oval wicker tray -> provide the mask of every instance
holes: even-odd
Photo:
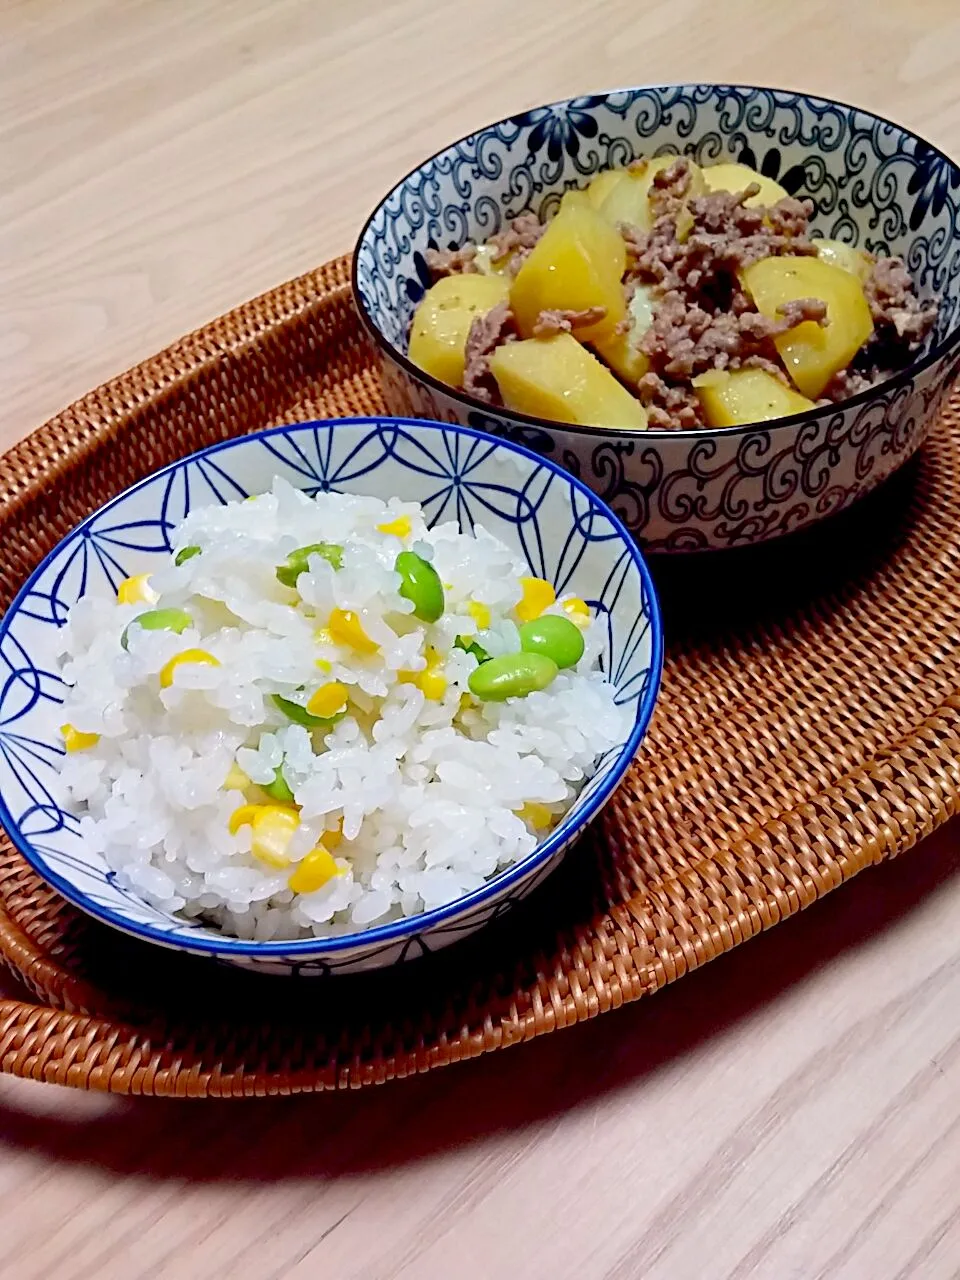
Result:
[[[589,839],[519,911],[454,950],[383,975],[343,978],[319,988],[215,968],[130,941],[80,916],[38,881],[4,840],[0,846],[0,954],[36,994],[38,1004],[0,1000],[0,1068],[15,1074],[88,1088],[183,1096],[245,1096],[365,1085],[455,1062],[568,1026],[650,993],[811,903],[869,865],[904,851],[954,813],[960,791],[960,406],[955,400],[916,462],[860,506],[812,532],[759,549],[653,564],[666,612],[668,654],[659,709],[637,764]],[[379,410],[378,374],[352,311],[344,259],[256,299],[86,397],[0,459],[0,607],[5,607],[32,566],[77,520],[145,473],[213,440],[287,421]]]

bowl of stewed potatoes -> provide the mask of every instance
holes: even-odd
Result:
[[[695,84],[627,89],[537,107],[481,129],[432,156],[391,188],[365,223],[354,253],[353,290],[361,319],[382,354],[384,400],[393,412],[459,423],[507,437],[552,458],[600,493],[648,550],[682,552],[744,545],[780,537],[846,508],[901,466],[921,445],[960,369],[960,170],[946,155],[905,128],[854,107],[804,94],[752,87]]]

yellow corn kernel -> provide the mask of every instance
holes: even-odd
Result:
[[[532,577],[524,577],[520,579],[523,592],[523,597],[516,607],[515,611],[519,619],[523,622],[528,622],[540,617],[544,610],[554,603],[556,599],[556,595],[553,585],[542,578]]]
[[[348,700],[348,691],[345,685],[336,680],[322,686],[311,696],[306,705],[306,710],[312,715],[327,719],[345,710]]]
[[[398,683],[405,684],[417,684],[425,671],[398,670],[396,674]]]
[[[457,714],[461,714],[473,704],[473,700],[470,694],[464,691],[460,696]]]
[[[326,659],[322,658],[315,659],[315,665],[319,670],[325,674],[328,674],[332,669],[332,663]]]
[[[520,818],[534,827],[537,831],[547,829],[553,824],[553,817],[548,807],[538,802],[528,802],[523,805],[520,810],[516,811]]]
[[[159,598],[158,594],[149,586],[150,573],[144,573],[128,577],[120,583],[117,593],[117,603],[124,604],[155,603]]]
[[[289,859],[285,854],[290,841],[299,826],[299,811],[287,806],[259,806],[260,810],[252,824],[253,834],[251,844],[251,852],[253,856],[267,865],[279,869],[289,865]]]
[[[358,617],[355,612],[337,608],[332,611],[328,623],[328,629],[333,642],[349,647],[362,654],[372,654],[379,651],[379,646],[366,634]]]
[[[238,766],[234,761],[222,785],[222,789],[227,790],[232,790],[243,791],[251,785],[251,781],[247,775]]]
[[[590,610],[585,601],[577,597],[573,597],[562,602],[561,608],[577,626],[583,628],[590,624],[591,618]]]
[[[203,665],[220,666],[219,660],[207,651],[199,648],[192,648],[175,655],[162,667],[159,676],[160,688],[168,688],[173,684],[176,671],[181,665]]]
[[[332,855],[322,844],[318,844],[313,850],[304,857],[289,878],[288,885],[293,892],[300,894],[309,894],[318,890],[331,879],[341,873]]]
[[[425,656],[427,664],[425,670],[417,674],[416,683],[423,693],[426,700],[441,701],[447,689],[447,682],[442,670],[442,661],[439,654],[432,648],[428,648]]]
[[[331,850],[336,848],[343,841],[342,826],[342,819],[337,821],[334,828],[328,830],[323,833],[322,842],[327,848]]]
[[[490,627],[491,619],[490,609],[484,603],[477,601],[470,601],[467,606],[467,612],[477,624],[478,629],[485,630]]]
[[[66,752],[71,753],[91,748],[99,743],[100,735],[95,733],[87,733],[77,730],[71,723],[66,723],[60,726],[60,731],[63,738]]]
[[[406,515],[401,516],[377,526],[378,531],[384,534],[395,536],[402,539],[408,537],[412,530],[412,522],[410,517]]]

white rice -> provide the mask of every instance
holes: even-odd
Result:
[[[462,697],[477,660],[453,642],[479,631],[467,605],[481,600],[492,618],[478,639],[491,656],[519,649],[515,614],[526,566],[480,526],[472,536],[447,523],[428,530],[419,504],[331,494],[311,499],[278,479],[271,494],[192,512],[172,536],[173,547],[200,546],[201,554],[151,574],[157,604],[113,605],[91,597],[77,602],[62,636],[63,678],[71,687],[62,718],[81,732],[101,735],[96,745],[65,755],[61,778],[67,802],[123,886],[166,912],[214,924],[234,936],[262,940],[343,934],[449,903],[531,852],[546,832],[531,822],[524,805],[546,805],[553,824],[567,811],[600,755],[629,734],[629,716],[597,668],[602,626],[589,623],[584,657],[543,691],[497,703]],[[245,797],[223,785],[235,763],[253,784],[267,784],[279,766],[301,812],[283,869],[266,865],[252,853],[249,825],[231,834],[228,821]],[[393,566],[403,548],[431,559],[445,585],[445,612],[434,625],[417,622]],[[292,724],[272,702],[271,693],[295,699],[333,679],[350,687],[348,714],[329,731]],[[334,853],[339,873],[314,892],[294,893],[287,883],[298,862],[332,829],[343,836]],[[379,652],[366,656],[315,638],[333,608],[355,611]],[[275,569],[295,549],[322,541],[344,547],[340,570],[314,555],[295,592],[279,584]],[[184,633],[130,626],[126,651],[120,643],[124,630],[145,608],[183,608],[194,621]],[[428,700],[406,673],[423,670],[428,646],[438,652],[447,686],[441,700]],[[160,688],[159,671],[172,657],[192,647],[214,654],[220,665],[182,664],[169,688]],[[410,517],[412,533],[401,540],[376,528],[402,514]],[[317,669],[318,656],[331,662],[328,674]]]

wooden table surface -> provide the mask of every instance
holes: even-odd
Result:
[[[867,873],[815,908],[642,1004],[505,1054],[362,1095],[239,1103],[160,1103],[78,1094],[0,1077],[0,1273],[3,1280],[184,1278],[411,1280],[499,1278],[629,1280],[955,1277],[960,1271],[960,852],[956,825],[898,862]],[[398,0],[0,0],[0,445],[6,446],[93,385],[238,302],[347,248],[377,195],[424,154],[486,120],[560,96],[648,80],[740,80],[816,90],[893,116],[960,155],[960,15],[955,0],[810,0],[802,6],[739,0],[488,1],[485,5]]]

